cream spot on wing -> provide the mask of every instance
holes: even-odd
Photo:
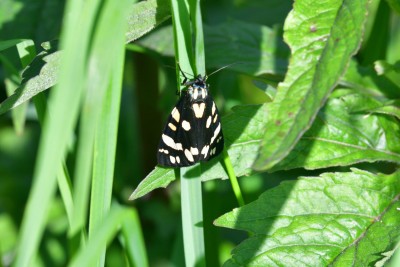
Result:
[[[216,123],[218,115],[217,113],[214,118],[213,123]]]
[[[202,104],[194,104],[192,105],[196,118],[202,118],[205,108],[205,103],[200,103]]]
[[[169,151],[168,150],[160,149],[159,148],[159,152],[162,153],[169,154]]]
[[[214,115],[216,110],[215,102],[213,102],[212,111],[212,115]]]
[[[179,165],[180,161],[180,157],[178,156],[176,156],[176,161]]]
[[[180,143],[176,143],[176,149],[179,150],[184,150],[182,148],[182,144]]]
[[[172,164],[176,164],[174,163],[176,162],[175,157],[171,156],[170,155],[170,160]]]
[[[186,150],[185,148],[184,153],[186,157],[190,162],[194,162],[194,160],[193,156],[189,150],[187,148]]]
[[[168,125],[171,130],[176,131],[176,126],[174,124],[170,123],[168,123]]]
[[[189,131],[191,128],[190,123],[188,121],[184,120],[182,122],[182,128],[187,131]]]
[[[207,146],[206,144],[201,151],[201,154],[204,154],[204,158],[206,158],[209,148],[208,144]]]
[[[194,89],[193,99],[197,99],[198,95],[198,89]]]
[[[196,148],[191,147],[190,150],[191,154],[194,155],[198,155],[199,153],[198,149]]]
[[[209,128],[211,123],[211,117],[210,115],[207,119],[206,126],[206,128]]]
[[[176,122],[179,122],[180,118],[180,114],[178,110],[177,111],[176,106],[172,111],[171,113],[173,118],[174,118]]]
[[[204,89],[202,89],[202,98],[205,99],[206,95],[206,90]]]
[[[182,144],[180,143],[175,143],[173,139],[170,137],[164,134],[162,134],[162,139],[165,144],[166,145],[176,150],[182,150]]]
[[[220,122],[214,132],[213,137],[211,139],[210,144],[211,144],[213,143],[215,139],[218,135],[221,129],[221,125]]]

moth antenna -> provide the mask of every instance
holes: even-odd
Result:
[[[177,62],[177,65],[180,71],[184,77],[186,82],[188,80],[190,79],[184,74],[190,75],[188,76],[192,76],[195,77],[189,73],[183,71],[180,66],[179,62]]]
[[[222,67],[216,70],[210,74],[206,76],[207,78],[216,73],[226,68],[236,64],[244,64],[241,62],[236,62],[229,64]]]
[[[194,76],[190,74],[191,73],[185,72],[180,68],[180,66],[178,62],[177,64],[180,71],[184,77],[186,81],[190,79],[185,75]],[[171,69],[175,69],[175,67],[173,66],[168,65],[164,65],[162,66],[167,67]]]

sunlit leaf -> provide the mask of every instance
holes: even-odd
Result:
[[[384,257],[383,255],[400,234],[400,216],[398,216],[400,204],[398,197],[400,190],[400,172],[391,175],[375,174],[355,169],[348,173],[325,173],[318,177],[303,177],[296,181],[286,182],[277,187],[262,194],[259,199],[241,208],[236,209],[222,216],[215,221],[216,225],[229,228],[248,231],[254,234],[232,251],[232,258],[226,262],[223,266],[300,266],[371,266],[368,264]]]

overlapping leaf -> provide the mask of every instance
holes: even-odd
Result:
[[[248,231],[254,234],[233,250],[231,259],[226,262],[224,266],[344,266],[367,266],[383,257],[383,253],[395,242],[400,234],[398,210],[400,206],[400,172],[390,175],[376,174],[354,169],[348,173],[326,173],[318,177],[303,177],[298,180],[284,183],[277,187],[262,194],[259,199],[241,208],[233,210],[217,219],[215,223],[219,226]]]
[[[285,39],[291,48],[292,56],[290,65],[284,81],[279,86],[273,104],[268,106],[268,114],[269,118],[256,162],[253,167],[258,170],[264,170],[269,169],[290,153],[302,135],[311,125],[314,118],[343,73],[351,57],[357,50],[361,41],[364,23],[367,13],[367,0],[359,1],[344,0],[340,1],[332,0],[320,2],[305,0],[295,2],[294,9],[287,18],[285,24]]]
[[[56,51],[50,50],[48,51],[44,51],[38,54],[33,61],[24,71],[22,75],[23,80],[20,86],[16,89],[12,95],[0,104],[0,114],[2,114],[15,107],[16,107],[30,99],[34,96],[43,91],[55,85],[57,81],[58,72],[58,68],[60,59],[61,51]]]
[[[128,18],[128,30],[125,35],[127,42],[131,42],[137,39],[147,33],[166,20],[171,17],[170,10],[170,1],[150,0],[146,1],[140,2],[134,5],[130,14]]]

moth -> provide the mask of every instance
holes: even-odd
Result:
[[[190,166],[200,161],[207,161],[219,155],[222,151],[224,147],[224,141],[218,109],[213,99],[209,93],[209,86],[206,82],[208,77],[207,75],[199,75],[192,79],[188,79],[181,69],[184,79],[182,83],[186,88],[182,90],[179,100],[169,116],[160,139],[157,154],[158,165],[169,167],[179,167]]]

